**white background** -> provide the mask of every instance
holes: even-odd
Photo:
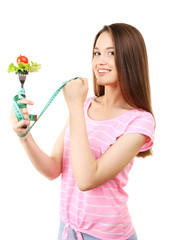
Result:
[[[174,114],[174,104],[175,100],[174,87],[174,74],[175,38],[174,34],[175,28],[174,5],[173,1],[147,1],[127,0],[119,1],[115,0],[101,1],[96,0],[92,1],[73,0],[55,1],[36,0],[24,1],[17,0],[11,1],[7,0],[0,4],[0,90],[1,102],[0,132],[1,136],[0,179],[0,239],[5,240],[17,239],[22,240],[56,240],[59,226],[59,202],[60,180],[50,181],[41,176],[33,167],[12,130],[9,121],[9,113],[13,102],[12,98],[20,88],[20,83],[14,73],[8,74],[7,69],[10,63],[14,63],[19,54],[24,54],[31,60],[42,64],[42,70],[38,73],[29,74],[25,86],[27,97],[36,103],[29,111],[39,114],[42,109],[55,90],[60,86],[62,82],[77,76],[83,76],[88,78],[90,87],[89,96],[93,95],[92,87],[91,60],[92,47],[95,34],[106,24],[117,22],[123,22],[131,24],[140,30],[144,37],[148,52],[154,114],[156,118],[156,136],[153,157],[144,159],[136,159],[135,164],[130,174],[130,182],[127,189],[130,195],[129,205],[139,240],[164,240],[175,239],[174,232],[175,197],[174,190],[175,179],[174,172],[175,165],[174,148],[175,119]],[[58,135],[65,123],[68,112],[61,92],[46,112],[32,130],[32,134],[41,148],[49,154]]]

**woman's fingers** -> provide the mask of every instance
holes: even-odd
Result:
[[[25,119],[26,120],[22,120],[18,122],[17,121],[16,128],[17,129],[21,129],[21,127],[25,125],[28,126],[30,125],[30,121]]]
[[[19,102],[24,104],[33,105],[34,103],[34,102],[28,99],[23,99],[19,100]]]
[[[29,120],[29,115],[27,114],[23,114],[25,120]]]
[[[83,84],[86,84],[84,85],[88,84],[88,79],[83,77],[80,77],[81,81],[82,79]]]
[[[25,134],[26,130],[26,128],[22,128],[23,126],[27,126],[27,128],[30,127],[30,122],[28,109],[26,108],[22,108],[20,109],[24,117],[24,120],[18,121],[16,116],[13,111],[14,110],[11,110],[10,117],[10,119],[12,127],[16,134],[21,135]],[[23,100],[19,100],[19,102],[27,105],[32,105],[34,104],[31,100],[25,99],[21,99]]]
[[[21,135],[25,133],[26,131],[26,129],[21,128],[24,126],[25,126],[29,127],[30,125],[30,121],[28,120],[21,120],[21,121],[14,123],[12,123],[12,127],[16,134]]]
[[[29,114],[28,109],[26,108],[21,108],[22,113],[25,114]]]

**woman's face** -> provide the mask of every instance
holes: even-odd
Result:
[[[94,54],[92,62],[92,65],[95,76],[96,76],[97,84],[105,86],[116,86],[118,82],[118,75],[115,63],[114,48],[114,46],[110,33],[106,32],[103,32],[99,37],[97,40],[94,50]]]

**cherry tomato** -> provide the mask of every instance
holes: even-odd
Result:
[[[28,58],[24,56],[22,56],[20,55],[17,59],[17,63],[22,62],[27,64],[28,62]]]

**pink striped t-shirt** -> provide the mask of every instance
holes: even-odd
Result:
[[[88,191],[80,191],[76,183],[71,165],[70,152],[70,129],[68,124],[65,134],[64,143],[64,150],[61,183],[61,190],[60,209],[61,219],[66,225],[63,234],[63,239],[68,240],[68,226],[77,232],[78,240],[82,239],[81,232],[86,233],[97,238],[104,240],[125,240],[132,236],[134,229],[127,206],[128,196],[124,189],[128,181],[128,174],[133,164],[134,159],[117,175],[115,177],[104,184],[98,187]],[[154,139],[154,126],[155,124],[153,116],[147,111],[133,109],[115,118],[109,120],[101,121],[92,120],[88,115],[88,109],[95,96],[87,99],[84,106],[86,125],[90,148],[95,159],[97,159],[122,135],[128,133],[139,133],[148,136],[147,141],[139,151],[145,151],[152,147]]]

